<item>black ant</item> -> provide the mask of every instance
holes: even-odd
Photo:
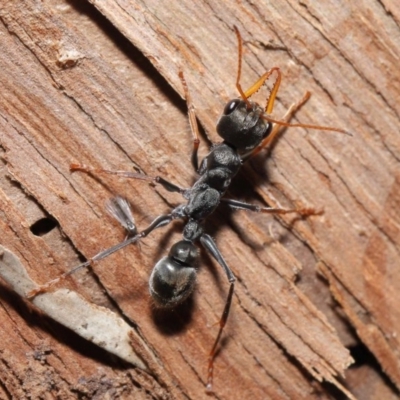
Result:
[[[281,126],[300,127],[348,133],[341,129],[301,124],[291,124],[287,122],[298,108],[302,106],[311,95],[307,92],[301,101],[292,105],[280,121],[270,117],[281,81],[281,74],[279,68],[275,67],[266,72],[247,91],[243,91],[240,83],[242,56],[242,39],[238,29],[234,27],[238,41],[238,70],[236,84],[240,97],[229,101],[226,105],[216,127],[218,135],[223,139],[222,143],[216,144],[198,166],[199,131],[194,109],[188,88],[182,72],[178,73],[183,85],[188,109],[188,115],[193,137],[193,146],[191,162],[199,177],[192,187],[185,189],[181,188],[159,176],[150,177],[138,172],[114,171],[90,168],[84,165],[72,164],[70,170],[90,173],[106,173],[131,178],[156,182],[168,191],[181,193],[187,202],[176,207],[168,214],[158,216],[148,227],[138,233],[128,203],[118,196],[108,205],[108,209],[128,232],[127,238],[114,246],[97,254],[89,260],[29,293],[29,298],[45,291],[51,286],[80,269],[84,268],[145,237],[155,230],[164,226],[177,219],[184,219],[183,239],[174,244],[167,255],[157,262],[150,276],[149,283],[150,293],[156,304],[161,307],[172,308],[183,302],[193,291],[196,280],[198,258],[198,250],[195,244],[199,242],[215,259],[224,271],[230,284],[228,295],[222,315],[219,322],[219,330],[209,356],[208,365],[207,391],[212,391],[214,362],[219,342],[230,311],[234,289],[235,277],[232,271],[225,261],[212,237],[203,230],[205,220],[212,214],[221,202],[232,208],[264,213],[274,213],[278,214],[297,213],[303,216],[317,214],[312,208],[296,208],[292,209],[263,207],[223,197],[231,182],[245,161],[257,154],[272,143],[279,133]],[[248,99],[257,92],[270,76],[275,73],[277,77],[264,108]]]

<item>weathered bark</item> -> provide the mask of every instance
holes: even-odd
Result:
[[[111,169],[131,170],[134,165],[150,176],[161,175],[183,187],[190,186],[195,176],[190,164],[191,138],[178,72],[184,71],[200,123],[212,141],[218,141],[214,125],[226,100],[236,95],[237,43],[232,27],[238,26],[245,41],[242,84],[246,88],[271,66],[280,66],[284,77],[274,115],[278,117],[308,89],[314,95],[295,117],[296,122],[342,127],[354,133],[352,137],[337,133],[289,128],[268,156],[263,153],[247,164],[234,183],[229,196],[260,204],[301,205],[324,209],[324,214],[301,220],[289,216],[281,219],[241,212],[229,213],[221,208],[206,225],[238,278],[231,314],[215,366],[215,392],[218,398],[328,398],[336,396],[328,382],[365,400],[383,392],[389,400],[400,387],[399,337],[400,272],[396,265],[399,255],[399,141],[396,128],[400,111],[398,67],[400,17],[394,6],[370,0],[355,4],[281,1],[267,4],[207,2],[95,1],[9,1],[0,6],[0,85],[0,143],[4,161],[0,195],[2,244],[17,255],[35,280],[42,283],[123,239],[123,231],[104,211],[104,201],[117,193],[130,199],[140,229],[183,199],[146,183],[101,175],[97,179],[68,171],[71,161]],[[147,280],[153,265],[181,235],[180,222],[149,235],[140,246],[127,248],[62,284],[123,316],[137,331],[145,344],[133,344],[150,369],[150,374],[122,363],[33,310],[27,301],[18,299],[4,284],[1,293],[1,376],[3,397],[59,397],[193,398],[204,398],[207,355],[215,337],[228,286],[222,270],[203,251],[198,286],[192,299],[173,313],[155,310],[148,297]],[[344,373],[351,362],[349,347],[372,353],[376,360]],[[53,217],[60,228],[36,237],[29,228],[39,219]],[[263,89],[255,96],[262,103],[269,92]],[[203,140],[201,154],[208,150]],[[387,376],[379,374],[379,364]]]

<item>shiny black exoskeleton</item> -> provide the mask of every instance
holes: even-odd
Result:
[[[258,146],[271,130],[271,124],[261,118],[265,111],[256,104],[251,102],[251,109],[243,100],[235,99],[228,102],[217,124],[217,132],[225,140],[221,143],[214,145],[210,152],[203,160],[199,169],[195,162],[194,166],[200,176],[191,189],[183,190],[183,194],[188,200],[187,204],[179,206],[175,211],[181,217],[186,218],[188,222],[183,231],[183,240],[174,245],[167,256],[161,259],[154,268],[149,281],[150,293],[158,305],[166,307],[173,307],[185,300],[192,293],[195,283],[197,258],[197,252],[194,242],[199,241],[213,254],[218,251],[214,242],[210,236],[203,232],[203,221],[211,215],[217,207],[230,184],[232,179],[238,172],[243,162],[241,154],[251,150]],[[224,262],[230,283],[234,283],[234,276]],[[223,256],[219,255],[220,260]]]
[[[257,212],[283,214],[295,212],[304,215],[316,213],[313,209],[290,209],[263,207],[223,197],[232,180],[246,160],[271,144],[278,134],[281,126],[294,126],[347,133],[342,129],[299,124],[291,124],[287,122],[293,114],[309,97],[308,91],[299,102],[292,105],[281,120],[275,120],[269,115],[272,111],[281,80],[280,68],[274,67],[264,73],[247,91],[243,91],[240,84],[242,43],[240,32],[235,28],[239,46],[238,69],[236,84],[240,97],[227,103],[215,129],[224,142],[214,145],[198,167],[197,153],[199,144],[199,136],[196,118],[188,89],[182,73],[180,75],[187,101],[189,118],[193,136],[192,164],[199,177],[192,187],[183,189],[159,176],[152,177],[139,173],[94,169],[81,165],[71,165],[71,170],[92,173],[107,173],[142,180],[152,181],[162,185],[166,190],[181,193],[187,202],[178,206],[168,214],[158,216],[148,227],[138,233],[129,205],[125,199],[117,197],[110,202],[107,209],[121,224],[127,230],[127,238],[122,242],[97,254],[93,258],[33,291],[28,296],[32,297],[44,291],[67,276],[82,268],[89,266],[92,262],[100,260],[132,243],[136,243],[156,229],[163,227],[176,219],[184,219],[183,239],[174,244],[169,251],[168,255],[159,260],[154,267],[149,280],[150,293],[156,304],[163,307],[173,307],[183,302],[193,291],[196,280],[198,257],[197,243],[200,243],[215,259],[225,272],[231,285],[220,321],[219,331],[209,356],[207,389],[211,390],[212,386],[214,361],[218,344],[228,316],[233,296],[235,277],[213,240],[203,229],[204,221],[213,213],[220,203],[236,208]],[[248,99],[260,88],[272,74],[278,75],[264,109]]]
[[[196,119],[185,80],[180,74],[185,91],[193,137],[192,165],[199,176],[191,188],[183,189],[159,176],[152,177],[139,173],[98,169],[92,169],[83,165],[71,165],[71,170],[92,173],[108,173],[135,179],[153,181],[161,185],[168,191],[181,193],[187,202],[178,206],[169,213],[158,217],[145,229],[138,233],[127,201],[119,197],[114,198],[107,206],[108,211],[126,229],[128,236],[124,241],[95,255],[92,259],[67,272],[63,277],[106,257],[131,243],[135,243],[147,236],[153,231],[166,225],[176,219],[186,220],[183,230],[183,239],[174,244],[167,255],[157,262],[152,271],[149,281],[149,291],[156,305],[167,308],[175,307],[189,297],[195,287],[198,261],[198,241],[212,255],[224,270],[230,283],[230,288],[220,322],[220,328],[209,357],[209,369],[207,389],[211,391],[213,375],[213,363],[220,338],[228,317],[234,289],[235,276],[225,261],[211,236],[204,232],[204,222],[215,210],[221,202],[233,208],[261,212],[271,212],[284,213],[296,211],[278,208],[262,207],[223,197],[232,180],[246,160],[265,146],[267,140],[278,132],[265,117],[265,110],[247,98],[231,100],[227,103],[217,124],[217,132],[224,142],[214,145],[198,167],[197,153],[199,144],[199,135]],[[43,291],[62,278],[60,277],[39,288],[33,295]]]

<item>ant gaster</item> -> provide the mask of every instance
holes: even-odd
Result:
[[[228,317],[234,290],[235,276],[225,261],[212,237],[204,231],[204,222],[215,210],[221,202],[233,208],[265,213],[283,214],[296,212],[302,215],[309,215],[317,213],[311,208],[293,209],[263,207],[223,197],[231,182],[244,162],[271,144],[278,134],[282,126],[293,126],[348,133],[342,129],[300,124],[291,124],[287,122],[293,114],[310,97],[308,91],[301,101],[292,105],[280,121],[270,117],[281,80],[280,70],[275,67],[266,72],[251,88],[244,92],[240,84],[242,53],[242,40],[238,29],[234,27],[238,41],[238,71],[236,83],[240,98],[229,101],[226,105],[216,127],[218,134],[224,141],[215,145],[198,166],[198,158],[199,136],[197,122],[189,91],[182,72],[179,73],[184,89],[188,110],[189,120],[193,136],[192,164],[199,177],[191,188],[183,189],[159,176],[150,177],[141,173],[95,169],[80,164],[71,164],[71,170],[89,173],[107,173],[125,177],[156,182],[169,191],[181,193],[187,202],[178,206],[168,214],[158,216],[147,228],[138,233],[126,202],[117,197],[107,208],[118,219],[128,232],[128,237],[122,242],[97,254],[88,261],[67,272],[30,293],[30,297],[35,296],[74,272],[106,257],[132,243],[136,243],[156,229],[165,226],[177,218],[186,221],[183,231],[183,239],[174,244],[167,255],[157,262],[150,276],[149,283],[150,295],[160,307],[175,307],[189,297],[195,286],[197,272],[196,268],[199,256],[196,244],[198,241],[211,254],[223,269],[228,279],[230,286],[224,309],[219,324],[219,330],[209,356],[208,369],[207,390],[212,391],[214,360],[222,332]],[[265,108],[248,100],[274,72],[277,76]]]

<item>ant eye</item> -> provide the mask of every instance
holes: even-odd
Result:
[[[224,115],[228,115],[230,114],[236,109],[240,102],[240,99],[236,99],[229,101],[225,107],[223,111]]]

